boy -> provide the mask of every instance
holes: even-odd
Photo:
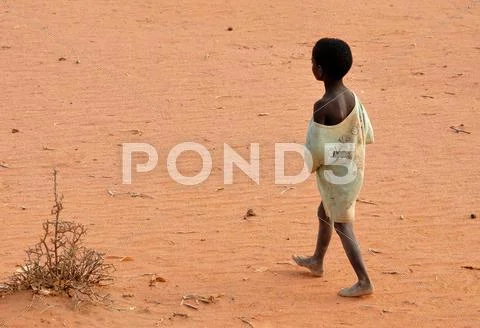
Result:
[[[357,297],[373,293],[373,286],[367,273],[353,227],[356,199],[363,183],[363,177],[365,149],[366,144],[373,142],[373,131],[367,114],[362,104],[354,93],[343,84],[343,78],[352,66],[352,55],[349,47],[343,40],[328,38],[323,38],[317,42],[312,51],[312,70],[316,79],[324,83],[325,93],[321,99],[315,103],[312,118],[309,123],[307,135],[306,147],[312,156],[312,172],[316,172],[317,186],[321,195],[322,201],[318,209],[319,229],[315,253],[312,257],[293,256],[294,261],[300,266],[308,268],[315,276],[323,276],[323,260],[332,236],[333,225],[338,234],[348,258],[358,278],[358,282],[352,286],[339,291],[339,295],[345,297]]]

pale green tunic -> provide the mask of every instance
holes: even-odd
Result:
[[[355,216],[355,202],[363,184],[365,156],[365,145],[373,142],[374,138],[373,130],[365,108],[355,94],[355,106],[351,113],[339,124],[331,126],[323,125],[310,120],[308,127],[305,147],[309,150],[312,157],[312,172],[316,172],[317,184],[327,216],[335,222],[345,223],[353,221]]]

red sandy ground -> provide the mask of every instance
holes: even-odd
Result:
[[[0,3],[0,62],[1,80],[0,161],[10,166],[0,169],[0,196],[2,236],[0,240],[0,281],[6,279],[24,259],[24,249],[38,240],[42,220],[48,218],[52,200],[52,166],[60,170],[60,187],[65,196],[65,215],[89,226],[88,245],[114,256],[131,256],[132,262],[116,262],[115,284],[104,291],[112,294],[113,306],[75,305],[69,299],[21,294],[0,298],[0,327],[248,327],[238,317],[243,317],[255,327],[478,327],[480,323],[480,271],[461,268],[466,265],[480,266],[479,219],[469,219],[471,212],[479,215],[480,135],[478,76],[480,3],[476,1],[277,1],[105,1],[41,1],[7,0]],[[358,203],[357,231],[369,271],[376,286],[376,295],[361,299],[341,299],[335,292],[354,282],[355,278],[336,235],[327,255],[325,278],[314,278],[300,268],[285,264],[293,253],[308,254],[313,250],[317,227],[316,210],[319,200],[313,177],[285,193],[274,181],[274,142],[302,142],[313,102],[322,95],[322,86],[311,77],[310,53],[313,43],[322,36],[337,36],[351,43],[355,63],[346,81],[365,103],[375,127],[376,143],[368,148],[366,183],[361,197],[377,204]],[[166,172],[166,155],[175,144],[186,141],[200,142],[210,149],[214,163],[213,173],[205,183],[190,187],[175,183]],[[261,182],[258,186],[237,170],[234,185],[223,186],[222,148],[225,141],[246,158],[250,142],[261,143]],[[121,185],[121,147],[122,142],[150,142],[159,150],[159,166],[151,173],[135,174],[132,186]],[[190,293],[206,295],[225,294],[214,304],[200,304],[198,311],[180,305],[181,296]],[[178,159],[183,174],[195,175],[201,159],[189,153]],[[154,199],[107,195],[107,190],[148,194]],[[155,273],[168,280],[151,288],[146,273]],[[288,171],[297,172],[301,160],[292,154]],[[472,134],[456,133],[448,127],[461,124]],[[247,208],[253,208],[258,216],[242,220]],[[188,318],[171,316],[175,312],[188,313]],[[378,249],[381,254],[368,253],[369,248]]]

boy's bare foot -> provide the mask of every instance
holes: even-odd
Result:
[[[372,294],[374,290],[374,288],[372,284],[368,282],[369,283],[362,283],[358,282],[352,286],[348,288],[341,289],[338,294],[339,296],[346,297],[358,297]]]
[[[303,256],[293,255],[292,258],[297,264],[298,265],[306,268],[310,270],[313,275],[318,277],[322,277],[324,272],[322,263],[312,257],[307,257]]]

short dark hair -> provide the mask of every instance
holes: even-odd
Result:
[[[331,78],[338,80],[343,78],[351,68],[353,60],[351,51],[349,45],[345,42],[339,39],[333,38],[321,38],[315,45],[312,51],[312,58],[316,64],[321,66],[323,71]]]

